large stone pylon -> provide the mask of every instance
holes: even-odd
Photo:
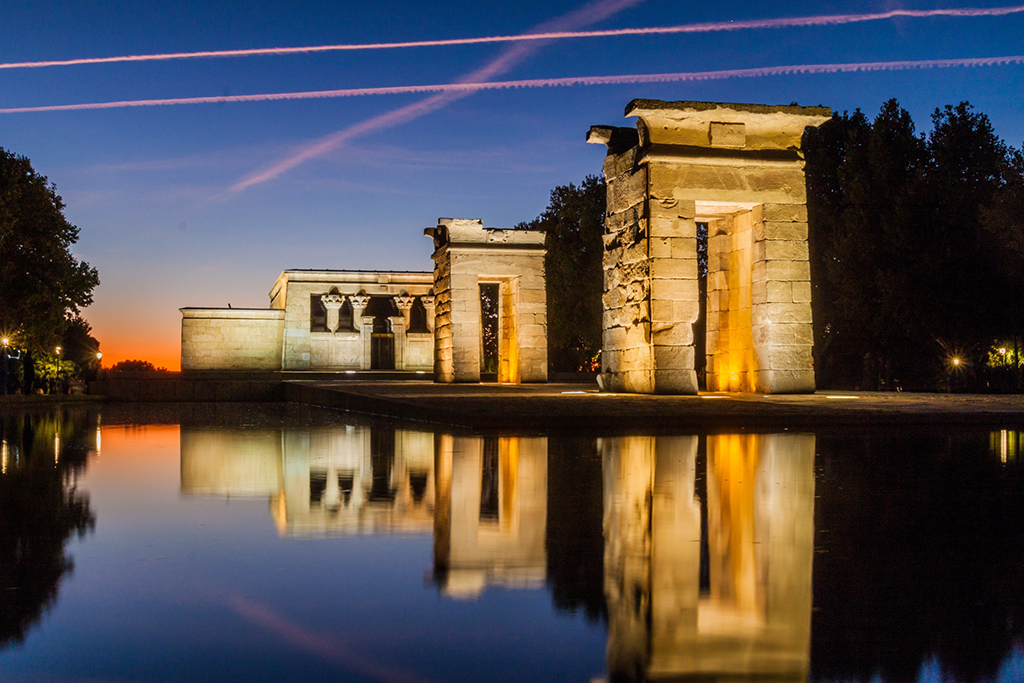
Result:
[[[717,391],[796,393],[814,392],[806,195],[801,139],[805,128],[818,126],[830,118],[829,108],[718,103],[635,100],[626,107],[626,116],[638,116],[637,129],[601,126],[591,127],[587,141],[608,145],[604,171],[608,186],[605,240],[602,382],[607,390],[643,393],[697,393],[695,329],[701,310],[697,254],[697,224],[708,225],[708,272],[705,304],[707,389]]]

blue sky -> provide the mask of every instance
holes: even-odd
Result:
[[[283,268],[320,268],[430,270],[430,244],[421,231],[441,216],[483,218],[486,224],[506,228],[543,211],[551,188],[600,171],[603,149],[583,143],[590,124],[632,124],[621,116],[630,99],[645,98],[825,105],[841,111],[860,107],[873,116],[883,101],[895,96],[926,132],[935,107],[967,100],[991,117],[998,134],[1015,147],[1024,140],[1024,66],[1011,65],[841,74],[809,74],[693,82],[480,91],[412,121],[357,137],[266,182],[232,193],[229,188],[332,133],[430,96],[418,94],[275,102],[231,103],[80,111],[0,114],[0,146],[26,156],[55,183],[82,235],[75,252],[99,269],[102,282],[86,314],[108,360],[139,357],[176,367],[181,306],[266,306],[268,290]],[[518,34],[584,6],[584,2],[446,3],[404,2],[151,2],[7,0],[0,6],[0,63],[188,51],[420,40]],[[785,65],[994,57],[1024,54],[1024,12],[998,17],[903,18],[841,25],[686,34],[566,39],[540,45],[497,80],[701,71]],[[479,45],[0,70],[0,108],[125,100],[448,83],[493,61],[508,45]],[[894,2],[690,3],[641,1],[583,28],[608,29],[912,9],[1005,7],[1012,2]]]

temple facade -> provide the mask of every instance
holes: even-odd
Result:
[[[269,309],[208,308],[182,308],[182,370],[275,370],[298,371],[395,370],[430,372],[433,367],[434,344],[433,337],[434,305],[432,272],[409,272],[289,270],[282,273],[270,291]]]
[[[694,394],[700,387],[698,373],[706,370],[707,390],[771,393],[814,392],[810,279],[805,176],[801,145],[803,132],[830,119],[829,108],[721,103],[635,100],[626,107],[626,115],[638,117],[637,128],[598,126],[590,128],[587,141],[608,146],[603,168],[607,186],[604,274],[602,381],[606,390],[642,393]],[[702,291],[698,260],[699,234],[706,235],[706,291]]]

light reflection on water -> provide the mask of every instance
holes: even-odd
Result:
[[[0,580],[4,581],[0,678],[4,680],[358,680],[393,681],[496,680],[939,681],[1023,680],[1024,594],[1019,581],[1024,536],[1016,521],[1024,511],[1024,475],[1016,466],[1020,435],[1014,430],[969,433],[718,434],[669,436],[475,435],[380,424],[336,424],[337,418],[221,415],[156,426],[99,423],[98,413],[0,418],[4,469],[0,484]],[[21,550],[44,515],[24,505],[28,475],[58,492],[45,580],[33,590]]]

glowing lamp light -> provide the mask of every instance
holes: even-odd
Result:
[[[952,360],[953,365],[958,367],[961,363],[961,359],[955,356]]]
[[[1001,347],[997,350],[1000,354],[1005,356],[1007,352],[1007,350],[1005,347]]]
[[[0,344],[1,342],[4,347],[8,347],[10,343],[10,339],[6,337],[5,337],[1,339],[0,340]]]
[[[96,355],[96,357],[98,361],[102,359],[103,354],[101,352],[97,352]]]
[[[62,347],[58,346],[55,348],[57,354],[60,355],[62,351]]]

